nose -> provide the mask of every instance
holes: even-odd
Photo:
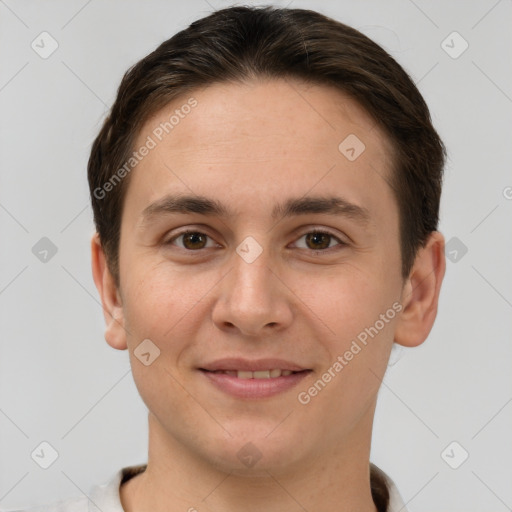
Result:
[[[249,263],[234,252],[231,269],[220,284],[219,295],[212,312],[213,323],[221,330],[236,331],[240,334],[250,337],[261,337],[284,329],[292,323],[293,314],[291,302],[293,295],[289,288],[280,276],[267,255],[263,252],[255,261]]]

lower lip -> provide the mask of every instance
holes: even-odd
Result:
[[[311,373],[311,370],[294,373],[287,376],[283,376],[265,379],[242,379],[231,375],[200,370],[217,388],[232,396],[239,398],[248,398],[250,399],[270,397],[288,390],[294,387],[304,378]]]

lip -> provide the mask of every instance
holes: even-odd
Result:
[[[211,372],[224,370],[229,371],[241,370],[244,371],[258,371],[274,369],[288,370],[298,372],[310,369],[282,359],[268,358],[255,360],[251,360],[240,358],[224,358],[203,365],[198,369],[202,370],[206,370]]]
[[[204,375],[208,380],[212,384],[218,389],[229,395],[238,398],[250,399],[267,398],[289,390],[297,385],[303,379],[310,374],[312,370],[304,370],[285,376],[271,378],[257,379],[253,378],[249,379],[242,379],[231,375],[220,373],[215,373],[200,368],[200,373]]]

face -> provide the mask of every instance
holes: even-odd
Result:
[[[258,468],[275,470],[335,452],[370,432],[377,391],[386,367],[399,314],[402,290],[398,207],[388,182],[392,168],[390,142],[360,106],[333,88],[277,80],[240,85],[220,84],[196,91],[164,108],[144,125],[135,147],[139,148],[151,138],[155,144],[132,172],[123,210],[120,246],[120,293],[122,318],[136,385],[153,418],[170,445],[178,444],[199,458],[240,473],[248,468],[245,455],[260,457]],[[179,120],[167,134],[161,127],[178,108]],[[193,108],[183,108],[191,96],[197,102]]]

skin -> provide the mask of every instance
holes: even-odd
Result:
[[[116,349],[129,350],[135,383],[149,411],[149,453],[147,470],[121,487],[121,500],[126,511],[296,511],[300,510],[375,511],[369,484],[369,455],[376,398],[393,342],[410,347],[422,344],[433,326],[445,267],[443,235],[435,231],[418,254],[408,279],[401,278],[398,205],[386,180],[391,176],[392,152],[387,137],[359,105],[335,89],[293,81],[257,80],[242,84],[219,84],[191,93],[199,103],[132,171],[123,210],[120,246],[120,288],[116,288],[97,235],[91,242],[93,275],[104,306],[107,342]],[[235,399],[212,386],[196,368],[216,359],[236,356],[250,358],[279,357],[313,370],[297,387],[272,397],[261,399]],[[335,194],[368,210],[369,220],[363,224],[345,215],[309,214],[274,220],[270,215],[274,206],[289,198]],[[223,218],[198,214],[171,213],[142,222],[143,209],[170,193],[194,194],[215,198],[237,214]],[[372,326],[396,302],[403,308],[306,406],[296,396],[313,385],[365,328]],[[156,126],[189,98],[174,101],[151,118],[141,130],[136,146],[140,147]],[[367,149],[351,163],[337,148],[348,134],[356,134]],[[143,339],[153,340],[161,355],[147,367],[133,353]],[[248,235],[263,248],[255,262],[247,263],[235,250]],[[247,468],[236,455],[250,441],[262,455],[255,465]],[[184,227],[209,235],[200,243],[180,237],[169,242]],[[327,231],[336,238],[307,241],[313,227]]]

